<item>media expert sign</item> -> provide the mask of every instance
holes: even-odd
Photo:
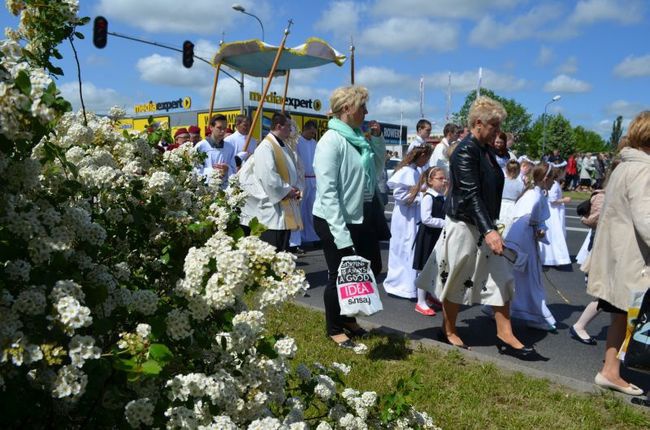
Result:
[[[191,97],[184,97],[184,98],[172,101],[157,102],[149,101],[148,103],[136,105],[134,107],[134,111],[137,115],[137,113],[149,112],[161,111],[163,110],[167,112],[171,109],[178,109],[182,108],[188,110],[191,108]]]
[[[318,112],[322,108],[322,104],[320,100],[316,99],[303,99],[287,97],[285,102],[285,106],[291,108],[297,109],[298,108],[307,108],[312,109]],[[266,96],[265,102],[273,104],[282,105],[283,101],[283,97],[278,95],[275,91]],[[249,100],[254,101],[260,101],[262,97],[260,93],[250,91],[249,94]]]

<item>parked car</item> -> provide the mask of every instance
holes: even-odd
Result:
[[[387,177],[390,178],[393,174],[396,167],[402,160],[398,158],[391,158],[387,161],[386,165],[387,173]]]

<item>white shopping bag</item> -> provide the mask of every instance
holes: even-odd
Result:
[[[363,315],[367,316],[377,313],[383,309],[376,283],[373,273],[370,267],[370,261],[362,257],[356,256],[348,256],[342,258],[338,271],[337,282],[337,291],[341,310],[340,315],[352,316]]]

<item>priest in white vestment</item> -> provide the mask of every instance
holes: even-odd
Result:
[[[271,131],[260,143],[254,153],[251,163],[245,163],[239,174],[242,187],[249,195],[242,210],[240,221],[245,228],[255,216],[267,229],[259,238],[275,246],[278,251],[288,251],[290,231],[302,228],[299,203],[302,193],[300,186],[300,180],[293,151],[284,141],[291,136],[291,121],[283,114],[277,113],[272,117]]]

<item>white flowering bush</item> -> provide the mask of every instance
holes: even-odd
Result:
[[[279,253],[255,236],[244,237],[237,215],[245,197],[233,176],[227,191],[197,175],[194,166],[200,158],[189,143],[162,154],[155,146],[170,131],[153,128],[139,135],[119,131],[115,122],[125,113],[113,108],[108,116],[70,112],[70,104],[61,98],[51,76],[61,73],[48,59],[59,56],[56,46],[64,39],[83,36],[74,29],[89,20],[77,18],[78,1],[7,1],[8,10],[21,17],[20,27],[0,43],[0,245],[0,415],[4,428],[131,428],[150,427],[220,429],[432,428],[431,419],[407,406],[392,414],[381,414],[381,403],[374,393],[362,393],[343,387],[340,376],[351,370],[343,364],[291,371],[290,363],[298,348],[293,338],[265,335],[265,311],[307,290],[305,278],[290,254]],[[254,233],[262,226],[251,224]]]

